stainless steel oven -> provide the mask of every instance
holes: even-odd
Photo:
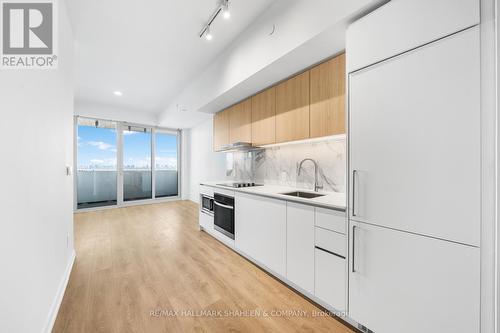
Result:
[[[228,237],[234,240],[234,198],[224,195],[215,192],[214,197],[214,229]]]
[[[201,211],[207,214],[212,215],[213,215],[214,211],[214,203],[213,205],[214,200],[213,198],[207,195],[201,194],[200,198],[201,206]]]

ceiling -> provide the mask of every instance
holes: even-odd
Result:
[[[212,26],[213,41],[198,38],[198,34],[216,7],[219,0],[155,0],[143,1],[121,0],[68,0],[69,12],[76,42],[75,67],[75,99],[83,101],[90,101],[116,107],[124,106],[146,113],[160,113],[178,93],[189,84],[191,80],[202,72],[245,28],[271,5],[276,0],[231,0],[231,18],[225,21],[220,14]],[[114,96],[113,91],[123,91],[123,96]]]

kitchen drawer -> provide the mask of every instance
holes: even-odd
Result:
[[[338,232],[344,234],[346,233],[346,213],[334,210],[321,208],[317,207],[315,210],[315,225],[326,229]]]
[[[315,296],[317,297],[338,311],[346,311],[346,260],[342,258],[316,248],[315,251]]]
[[[342,234],[335,232],[316,227],[315,230],[315,244],[316,246],[341,256],[345,258],[346,256],[346,236]]]
[[[200,194],[205,195],[212,197],[214,196],[214,188],[209,186],[201,185],[200,184],[199,189]]]

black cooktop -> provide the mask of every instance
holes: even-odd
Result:
[[[262,186],[262,184],[257,184],[253,182],[236,182],[232,183],[225,183],[217,184],[217,185],[229,187],[238,188],[251,187],[258,186]]]

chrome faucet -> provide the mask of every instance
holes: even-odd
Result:
[[[318,184],[318,165],[316,161],[310,158],[305,158],[307,159],[303,159],[300,163],[297,170],[297,176],[300,176],[300,173],[302,168],[302,164],[306,161],[311,161],[314,165],[315,180],[314,183],[314,191],[318,193],[318,189],[323,189],[323,186]]]

